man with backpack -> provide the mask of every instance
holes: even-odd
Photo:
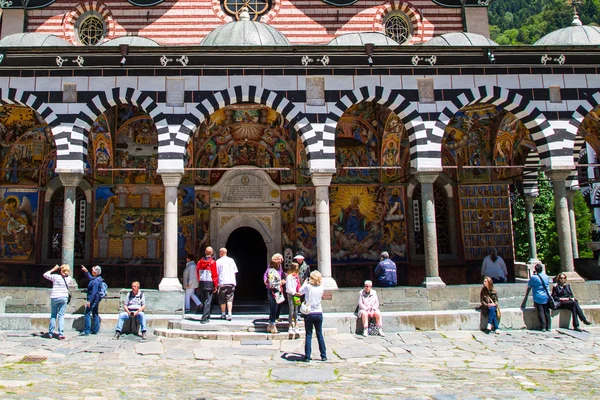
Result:
[[[97,334],[100,329],[101,321],[99,315],[99,304],[101,300],[106,294],[106,285],[103,281],[103,278],[100,276],[102,271],[100,266],[97,265],[92,268],[92,273],[90,274],[85,266],[82,265],[82,269],[89,281],[87,291],[87,301],[85,311],[85,326],[83,331],[80,335],[86,336],[90,334]],[[92,321],[92,316],[93,318],[93,324]]]
[[[133,281],[131,288],[132,290],[128,293],[127,297],[123,304],[124,311],[120,313],[114,337],[117,341],[120,337],[125,320],[136,318],[140,325],[143,340],[147,340],[146,329],[146,324],[144,311],[146,307],[144,294],[140,289],[140,283],[137,281]]]

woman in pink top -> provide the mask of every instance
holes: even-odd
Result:
[[[359,309],[358,316],[362,321],[364,329],[361,336],[368,336],[368,329],[369,319],[374,318],[378,329],[378,333],[381,337],[385,335],[382,329],[382,318],[379,309],[379,303],[376,291],[372,289],[372,281],[368,280],[364,282],[364,288],[360,293],[358,304]]]
[[[48,338],[52,338],[53,335],[57,335],[58,339],[61,340],[65,339],[64,332],[64,317],[69,295],[69,290],[68,286],[71,281],[69,265],[65,264],[59,267],[58,265],[43,274],[44,278],[51,281],[53,284],[51,292],[51,314],[49,326]],[[58,319],[58,333],[55,334],[56,324],[57,317]],[[59,274],[55,274],[56,270],[59,270]]]

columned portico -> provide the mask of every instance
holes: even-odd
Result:
[[[433,184],[438,177],[439,172],[435,171],[429,171],[425,172],[417,172],[415,176],[421,184],[422,206],[424,240],[425,270],[425,279],[422,285],[428,288],[444,287],[446,286],[439,276],[438,253],[436,225],[434,195]]]
[[[533,209],[534,203],[537,196],[526,195],[525,198],[525,203],[527,223],[528,228],[529,250],[529,257],[528,264],[534,265],[540,263],[537,253],[537,246],[535,234],[535,223]]]
[[[73,271],[74,267],[75,237],[76,190],[82,179],[82,173],[61,172],[59,176],[65,191],[63,213],[62,255],[62,263],[70,266]]]
[[[317,250],[318,268],[323,277],[323,285],[325,290],[334,290],[339,288],[332,276],[331,259],[330,213],[329,200],[329,188],[332,178],[332,173],[312,172],[312,182],[315,187],[316,197],[316,220],[317,242]]]
[[[164,246],[164,275],[159,286],[159,291],[182,291],[182,286],[177,276],[177,244],[178,204],[178,197],[177,193],[182,174],[178,172],[161,173],[162,180],[165,187],[165,197],[164,230],[163,234]]]
[[[573,198],[577,190],[567,190],[567,200],[569,217],[570,225],[569,223],[572,249],[573,253],[573,259],[579,258],[578,248],[576,219],[575,216],[573,202]]]
[[[569,281],[578,281],[582,282],[583,280],[575,271],[574,266],[573,253],[570,229],[569,210],[565,182],[573,168],[572,166],[564,169],[556,169],[547,171],[546,174],[553,182],[553,186],[558,237],[559,252],[561,260],[561,267],[560,271],[566,274]]]

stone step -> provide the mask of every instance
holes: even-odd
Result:
[[[208,323],[204,324],[200,323],[200,316],[188,316],[184,319],[174,320],[169,321],[168,329],[178,329],[192,331],[232,331],[255,332],[266,332],[268,324],[268,319],[263,315],[248,315],[236,316],[234,315],[231,321],[223,320],[219,317],[210,319]],[[278,331],[287,331],[289,326],[287,318],[281,320],[276,324]],[[301,320],[298,324],[299,328],[304,328],[304,324]]]
[[[177,329],[171,329],[160,328],[152,330],[154,335],[170,338],[182,338],[208,340],[230,340],[234,341],[279,340],[295,340],[304,338],[305,332],[303,328],[299,333],[290,333],[286,331],[281,331],[276,334],[261,332],[222,331],[201,331]],[[323,336],[332,336],[338,333],[336,328],[323,328]]]

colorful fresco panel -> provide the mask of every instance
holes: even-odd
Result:
[[[596,154],[600,154],[600,108],[595,108],[584,118],[582,124],[580,125],[578,133],[590,144],[596,153]]]
[[[296,209],[296,249],[303,252],[308,260],[316,260],[317,255],[316,236],[316,212],[315,193],[314,188],[299,188],[296,193],[297,198]]]
[[[195,191],[195,207],[196,229],[196,234],[195,238],[196,242],[195,249],[195,254],[200,255],[204,254],[204,249],[210,244],[210,234],[209,230],[210,222],[210,191]]]
[[[296,224],[295,191],[282,191],[281,196],[282,201],[281,205],[282,219],[282,246],[285,248],[294,248],[296,243]]]
[[[34,251],[36,247],[35,239],[36,240],[38,204],[38,189],[12,188],[0,188],[0,259],[6,261],[34,261]]]

